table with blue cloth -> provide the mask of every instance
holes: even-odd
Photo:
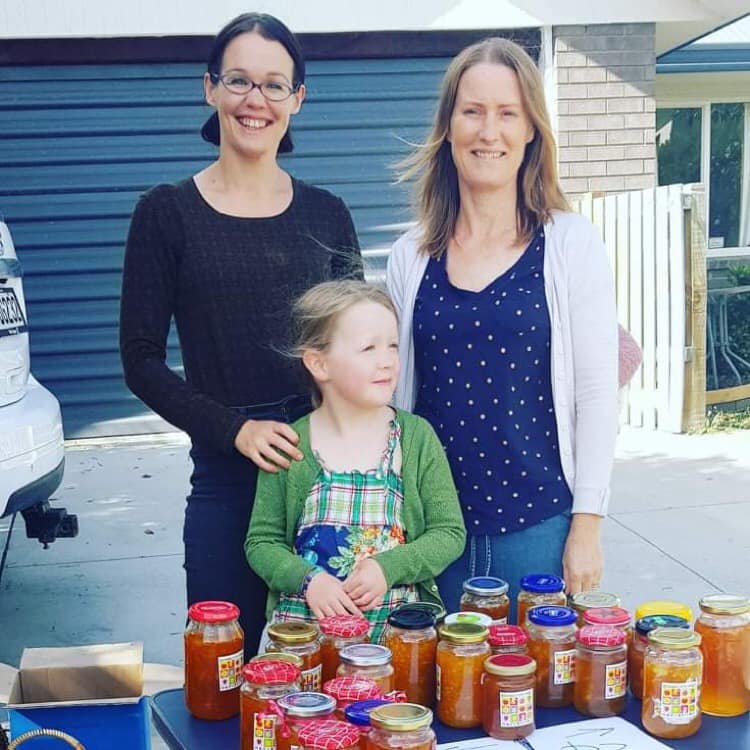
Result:
[[[183,689],[159,692],[151,699],[154,725],[171,750],[240,750],[240,728],[239,717],[219,722],[204,721],[193,718],[186,709]],[[702,728],[694,736],[680,740],[660,740],[665,745],[676,750],[750,750],[750,713],[732,718],[718,718],[704,715]],[[584,720],[588,718],[571,708],[544,709],[538,707],[535,713],[537,728]],[[485,736],[481,728],[461,730],[449,728],[435,721],[434,727],[438,743],[452,742]],[[639,727],[641,703],[628,696],[626,711],[621,717]]]

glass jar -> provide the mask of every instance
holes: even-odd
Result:
[[[506,624],[510,606],[510,602],[507,594],[509,587],[508,583],[498,578],[487,576],[481,576],[468,579],[463,583],[463,593],[460,600],[459,610],[463,611],[478,612],[488,615],[492,620],[492,624]]]
[[[358,676],[349,675],[334,678],[324,684],[323,691],[335,699],[337,703],[338,716],[343,719],[346,707],[353,703],[367,700],[378,699],[382,697],[381,689],[374,680]]]
[[[633,633],[632,617],[629,611],[621,607],[598,607],[586,610],[582,614],[584,626],[589,625],[609,626],[615,627],[623,631],[626,637],[626,644],[631,644]]]
[[[278,699],[277,704],[283,715],[283,719],[276,728],[276,750],[296,750],[300,744],[297,731],[308,722],[333,719],[336,706],[336,701],[331,696],[317,692],[297,692],[288,694]]]
[[[472,611],[464,611],[447,614],[443,623],[445,625],[453,625],[459,623],[468,623],[480,625],[482,627],[488,628],[492,626],[493,622],[492,618],[488,615],[484,613]]]
[[[301,672],[299,668],[283,660],[252,661],[245,665],[242,674],[244,681],[242,685],[240,697],[240,720],[241,750],[254,750],[256,740],[261,737],[262,747],[275,750],[276,744],[276,729],[280,712],[274,702],[290,693],[300,692]]]
[[[493,655],[504,654],[515,654],[528,655],[528,634],[523,628],[517,625],[494,625],[489,628],[489,634],[488,641]]]
[[[287,621],[272,624],[266,629],[270,640],[265,650],[270,653],[277,652],[283,652],[295,654],[303,659],[302,678],[302,689],[307,692],[320,690],[322,686],[322,662],[320,650],[319,631],[314,625],[298,621]]]
[[[184,635],[185,679],[185,699],[188,710],[194,717],[206,720],[223,720],[236,715],[240,709],[240,689],[244,659],[244,635],[238,621],[240,609],[232,603],[219,601],[205,601],[191,605],[188,614],[189,620]]]
[[[375,681],[378,685],[382,694],[388,693],[394,689],[394,671],[392,663],[392,655],[390,649],[384,646],[373,644],[356,644],[342,649],[339,653],[340,664],[337,671],[338,676],[355,676],[364,677]]]
[[[291,664],[299,668],[301,673],[304,665],[304,661],[301,657],[294,654],[283,652],[271,652],[253,656],[248,663],[260,661],[283,661]]]
[[[588,625],[578,630],[576,652],[576,674],[574,686],[574,707],[582,714],[593,717],[604,717],[613,716],[624,712],[626,705],[627,679],[627,636],[621,628],[605,625]]]
[[[572,609],[565,607],[539,606],[528,610],[527,615],[529,642],[529,655],[537,662],[536,677],[535,702],[537,706],[548,707],[560,707],[572,704],[575,679],[576,633],[576,614]]]
[[[636,608],[634,617],[636,621],[651,615],[670,615],[680,617],[684,619],[690,624],[693,618],[693,614],[691,608],[685,604],[668,600],[651,600],[641,604]]]
[[[727,717],[741,715],[750,710],[750,601],[749,597],[727,594],[714,594],[702,598],[699,603],[701,613],[695,623],[695,630],[702,635],[701,649],[704,661],[703,680],[700,701],[702,711],[708,714]]]
[[[299,729],[298,735],[300,743],[300,750],[346,750],[350,748],[354,750],[359,748],[360,735],[357,727],[344,721],[338,720],[324,720],[316,722],[309,723]]]
[[[597,591],[590,591],[580,592],[570,597],[570,607],[576,612],[578,617],[577,622],[578,627],[582,627],[585,624],[583,618],[583,612],[589,609],[601,607],[620,607],[620,598],[614,594],[595,590]]]
[[[376,708],[380,706],[393,703],[386,699],[373,699],[352,703],[344,709],[344,718],[350,723],[358,727],[360,734],[360,750],[369,750],[368,740],[371,729],[370,718],[370,713]]]
[[[370,713],[371,730],[368,739],[368,750],[434,750],[436,746],[436,736],[431,727],[433,716],[432,711],[425,707],[414,703],[394,703],[376,708]]]
[[[534,706],[534,694],[536,662],[528,656],[517,654],[500,654],[485,660],[482,682],[483,726],[485,733],[494,738],[502,740],[516,740],[524,738],[533,732],[535,727]]]
[[[436,655],[436,689],[437,715],[440,721],[450,727],[465,728],[480,726],[482,722],[481,677],[483,673],[484,662],[491,654],[487,641],[488,629],[474,623],[457,623],[450,625],[444,625],[440,631],[441,640],[438,645]]]
[[[386,636],[386,644],[392,654],[392,661],[394,672],[394,689],[405,693],[408,702],[430,707],[435,703],[435,657],[437,645],[437,636],[434,617],[424,610],[402,610],[393,612],[389,615]]]
[[[566,606],[567,598],[564,591],[565,583],[561,577],[550,574],[532,574],[522,577],[520,584],[521,589],[517,597],[517,623],[522,627],[526,627],[526,614],[529,608],[536,606]]]
[[[322,681],[326,682],[336,676],[339,663],[339,651],[346,646],[367,642],[370,624],[364,617],[353,615],[335,615],[319,620],[319,627],[322,635],[321,642]]]
[[[415,610],[425,611],[431,614],[434,618],[437,626],[443,623],[447,614],[444,607],[436,602],[424,601],[419,602],[408,602],[400,605],[392,610],[392,613],[404,611]]]
[[[700,695],[702,678],[703,659],[699,647],[702,636],[692,631],[674,628],[657,628],[648,634],[649,643],[644,658],[644,678],[642,713],[642,726],[654,736],[666,739],[678,739],[696,734],[701,725]]]
[[[649,615],[637,620],[632,640],[628,648],[628,675],[630,691],[634,698],[641,700],[643,696],[643,666],[645,651],[648,644],[648,633],[659,627],[668,627],[686,629],[690,627],[688,621],[681,617],[670,615]]]

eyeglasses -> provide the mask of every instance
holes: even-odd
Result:
[[[214,84],[220,81],[231,93],[239,95],[247,95],[257,87],[264,98],[270,101],[279,102],[287,99],[295,93],[298,87],[292,87],[287,84],[280,81],[265,81],[257,83],[242,75],[237,73],[232,73],[221,75],[211,73],[210,78]]]

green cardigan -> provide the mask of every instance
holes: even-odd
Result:
[[[404,489],[403,520],[407,542],[374,556],[382,568],[389,588],[399,584],[418,584],[420,599],[442,603],[434,578],[463,553],[466,533],[455,487],[444,451],[432,427],[422,418],[398,409],[397,418],[401,426],[402,474]],[[320,466],[312,455],[309,414],[291,425],[299,436],[299,448],[305,456],[301,461],[294,461],[288,469],[275,473],[259,472],[254,506],[244,547],[248,562],[269,587],[266,615],[270,620],[281,593],[292,593],[300,591],[305,575],[315,566],[293,552],[297,526],[307,497],[320,471]]]

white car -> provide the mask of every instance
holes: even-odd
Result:
[[[64,468],[64,446],[61,414],[58,400],[30,374],[28,321],[22,283],[22,272],[7,225],[0,220],[0,517],[21,512],[26,522],[27,536],[37,538],[46,545],[59,536],[73,536],[77,530],[77,520],[60,508],[52,509],[47,501],[60,485]]]

